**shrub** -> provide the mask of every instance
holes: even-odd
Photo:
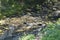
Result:
[[[45,35],[44,33],[42,40],[60,40],[60,24],[58,20],[56,23],[53,23],[49,22],[49,24],[48,24],[46,29],[43,31],[45,31]]]

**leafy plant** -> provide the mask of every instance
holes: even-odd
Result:
[[[49,22],[49,24],[48,24],[46,29],[43,31],[45,31],[45,35],[44,33],[42,40],[60,40],[60,24],[58,20],[56,23],[53,23]],[[58,22],[58,23],[57,24],[57,22]]]
[[[19,37],[19,40],[30,40],[34,40],[35,36],[32,34],[27,34],[29,35],[22,36],[22,38],[20,39]]]

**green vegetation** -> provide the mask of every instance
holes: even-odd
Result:
[[[60,18],[59,21],[58,21],[55,23],[51,23],[51,22],[48,24],[46,30],[45,28],[45,33],[42,39],[43,40],[60,40]]]
[[[60,30],[56,29],[52,30],[48,30],[46,31],[47,35],[46,33],[42,39],[43,40],[60,40]]]
[[[33,34],[29,34],[29,35],[22,36],[21,39],[19,37],[19,40],[30,40],[34,40],[35,36]]]

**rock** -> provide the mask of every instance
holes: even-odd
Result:
[[[57,11],[52,12],[51,16],[47,17],[53,21],[54,19],[55,21],[59,19],[57,18],[60,18],[60,10],[55,10]]]
[[[6,20],[0,20],[0,25],[6,24],[5,23]]]
[[[27,32],[30,31],[30,32],[36,31],[36,29],[39,29],[40,28],[40,30],[37,30],[37,31],[40,31],[41,29],[44,29],[46,25],[43,21],[41,21],[40,17],[32,17],[32,16],[25,15],[26,16],[18,17],[18,18],[15,17],[14,18],[7,18],[5,20],[2,20],[2,22],[0,21],[0,22],[2,25],[0,25],[0,26],[4,26],[2,28],[4,28],[3,32],[4,31],[4,35],[2,37],[4,36],[5,39],[6,35],[9,35],[7,37],[11,35],[12,37],[14,33],[21,33],[21,32]],[[2,23],[2,22],[4,22]],[[5,23],[3,24],[3,23]]]

